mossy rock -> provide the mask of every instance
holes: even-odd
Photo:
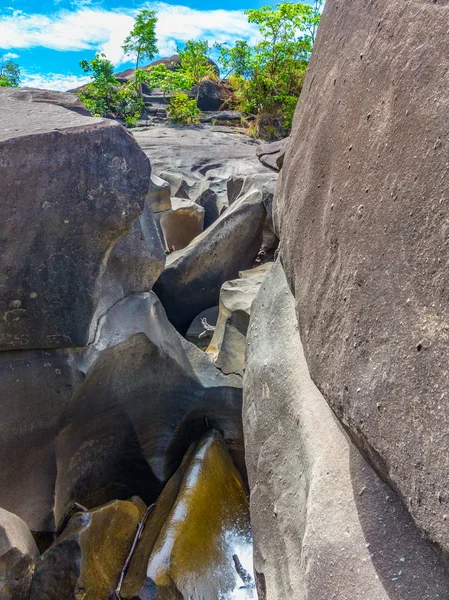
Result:
[[[106,600],[111,592],[115,589],[145,509],[144,503],[139,498],[128,501],[116,500],[94,510],[78,513],[71,519],[63,532],[37,562],[29,600]]]

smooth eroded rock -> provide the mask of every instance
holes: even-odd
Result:
[[[202,311],[217,304],[221,286],[224,282],[237,276],[238,271],[252,266],[262,243],[262,233],[267,213],[262,202],[262,193],[254,189],[233,203],[205,232],[200,235],[187,247],[170,255],[167,259],[166,268],[153,288],[163,304],[170,322],[182,333],[186,332],[194,317]]]
[[[252,303],[257,295],[264,277],[271,267],[271,262],[260,267],[239,273],[240,279],[232,280],[224,283],[220,291],[219,313],[214,334],[206,351],[216,365],[224,374],[235,373],[242,376],[245,364],[247,347],[246,338],[250,317]]]
[[[77,600],[81,598],[88,600],[105,600],[116,589],[122,569],[130,550],[140,521],[146,507],[139,498],[128,501],[114,501],[91,511],[81,512],[72,517],[62,533],[37,562],[31,589],[30,600]]]
[[[161,213],[158,216],[160,224],[164,237],[167,248],[173,251],[183,249],[198,235],[203,231],[204,219],[205,210],[193,201],[176,198],[172,198],[171,203],[172,209]]]
[[[449,240],[447,232],[449,104],[447,73],[449,3],[382,0],[375,2],[328,0],[295,118],[290,144],[280,176],[275,219],[282,240],[281,254],[289,284],[295,295],[298,320],[311,375],[344,426],[381,475],[394,486],[421,530],[447,554],[449,545],[447,476],[449,472],[449,415],[447,398],[448,378],[448,280],[447,259]]]
[[[155,582],[157,589],[157,598],[163,600],[178,598],[197,600],[207,598],[211,600],[225,598],[242,584],[235,569],[233,555],[239,547],[250,545],[249,519],[247,494],[242,479],[233,464],[222,437],[216,432],[210,432],[204,435],[198,446],[189,451],[179,470],[168,483],[158,502],[146,529],[147,547],[152,546],[151,554],[147,560],[146,577]],[[135,594],[137,590],[128,589],[127,598],[131,590]],[[154,530],[159,532],[154,541]]]
[[[150,168],[149,162],[130,134],[115,121],[94,118],[80,114],[79,103],[71,95],[54,92],[44,98],[41,90],[1,88],[0,107],[3,124],[0,136],[2,183],[0,214],[2,247],[0,269],[3,274],[3,290],[0,300],[0,350],[83,346],[88,343],[90,330],[100,300],[102,278],[111,249],[129,231],[143,210],[145,197],[148,191]]]
[[[449,587],[449,577],[444,564],[425,541],[398,497],[378,476],[346,436],[326,402],[311,380],[304,357],[296,320],[294,300],[280,264],[276,263],[262,284],[261,290],[253,304],[248,337],[248,352],[244,383],[244,402],[243,415],[247,466],[251,493],[251,518],[254,542],[254,564],[260,600],[333,600],[338,597],[359,600],[421,600],[425,598],[446,598]]]

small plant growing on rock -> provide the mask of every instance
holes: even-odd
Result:
[[[195,99],[190,99],[188,95],[180,91],[171,98],[168,108],[168,114],[170,118],[177,123],[196,124],[199,122],[199,116],[201,112],[197,106]]]

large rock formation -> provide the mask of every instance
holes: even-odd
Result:
[[[449,472],[447,368],[449,310],[447,301],[448,275],[447,176],[449,122],[447,115],[449,104],[447,73],[449,5],[444,1],[425,2],[328,0],[296,115],[277,194],[276,220],[282,240],[281,256],[296,303],[297,314],[311,376],[351,436],[383,476],[397,490],[421,530],[445,552],[449,552],[447,477]]]
[[[111,290],[114,267],[109,262],[118,259],[111,250],[130,230],[143,211],[149,185],[150,165],[144,154],[126,130],[114,121],[93,118],[82,114],[81,105],[68,94],[45,94],[38,90],[11,90],[3,88],[0,92],[0,108],[4,122],[0,135],[0,149],[2,165],[2,198],[0,213],[2,247],[0,269],[3,275],[0,303],[0,350],[85,346],[90,340],[102,294],[107,295],[103,307],[120,299],[120,289]],[[141,279],[137,276],[122,289],[124,294],[143,290]],[[105,270],[107,274],[106,292],[102,287]]]
[[[254,543],[255,570],[260,600],[332,600],[336,598],[350,598],[354,600],[421,600],[425,598],[446,598],[449,587],[449,575],[431,547],[422,539],[418,530],[397,496],[377,475],[347,438],[322,396],[310,379],[296,323],[295,304],[280,263],[276,263],[262,285],[261,291],[253,304],[248,337],[248,353],[244,384],[244,420],[246,457],[251,494],[251,515]]]

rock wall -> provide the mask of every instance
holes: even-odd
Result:
[[[353,600],[419,600],[426,598],[446,598],[449,587],[449,575],[429,544],[422,540],[420,533],[398,497],[377,475],[346,436],[323,397],[311,380],[305,360],[296,321],[295,301],[289,289],[282,267],[278,261],[267,275],[252,307],[248,338],[248,350],[244,384],[243,414],[246,457],[251,495],[250,505],[254,544],[254,565],[260,600],[326,600],[345,598]]]
[[[297,112],[278,187],[275,220],[281,239],[281,257],[296,303],[296,311],[311,376],[347,431],[385,480],[396,489],[418,526],[446,554],[449,550],[447,477],[449,470],[447,369],[448,339],[448,174],[449,100],[447,71],[449,6],[446,1],[354,0],[328,0]]]

